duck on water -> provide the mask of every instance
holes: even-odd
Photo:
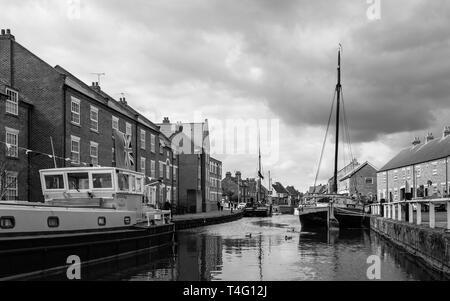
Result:
[[[49,272],[59,272],[67,267],[67,257],[74,255],[78,256],[82,263],[93,263],[110,259],[119,255],[129,255],[141,250],[147,250],[173,243],[174,229],[170,211],[155,209],[146,202],[145,193],[147,184],[144,174],[125,169],[110,167],[81,167],[79,168],[57,168],[40,171],[42,190],[45,202],[41,203],[20,201],[8,201],[0,202],[0,279],[6,280],[26,277]]]

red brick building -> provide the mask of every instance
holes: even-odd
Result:
[[[450,170],[449,162],[450,154],[450,127],[445,127],[441,137],[435,138],[430,132],[423,143],[416,137],[411,146],[402,150],[381,168],[377,175],[378,187],[378,199],[389,202],[406,200],[418,197],[440,197],[448,195]]]
[[[6,87],[14,87],[19,93],[19,100],[22,98],[32,105],[31,121],[27,134],[19,135],[28,138],[28,148],[38,153],[53,154],[50,141],[52,137],[57,167],[98,165],[103,166],[116,166],[115,129],[123,133],[130,139],[132,164],[128,168],[146,173],[149,183],[155,183],[150,198],[150,202],[161,204],[174,198],[173,188],[177,186],[173,171],[176,167],[175,157],[167,138],[160,132],[159,127],[131,108],[123,97],[118,101],[104,92],[98,84],[87,85],[60,66],[52,67],[18,43],[10,32],[1,31],[0,40],[0,78]],[[28,200],[42,200],[38,169],[55,167],[53,159],[48,156],[28,156],[29,186],[19,183],[19,191],[30,190]]]
[[[31,118],[32,106],[22,94],[16,88],[6,84],[0,78],[0,174],[0,185],[3,189],[0,189],[0,199],[6,200],[27,199],[30,197],[28,188],[30,180],[29,163],[32,154],[26,151],[29,147],[30,139],[29,131],[31,123]]]

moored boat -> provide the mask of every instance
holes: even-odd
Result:
[[[111,167],[82,167],[78,168],[57,168],[40,171],[42,190],[45,203],[29,202],[0,202],[0,279],[14,279],[47,273],[58,272],[67,268],[67,259],[71,256],[77,256],[83,264],[91,264],[122,255],[133,254],[141,250],[153,249],[173,242],[174,230],[170,211],[157,210],[145,202],[145,178],[143,174],[129,170]]]

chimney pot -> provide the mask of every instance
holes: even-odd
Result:
[[[444,129],[443,136],[444,138],[450,135],[450,126],[445,126]]]
[[[10,29],[6,29],[6,34],[9,34],[7,35],[11,34],[11,33]]]
[[[1,29],[1,35],[5,35],[5,29]]]
[[[428,133],[427,137],[426,138],[426,142],[429,142],[434,139],[434,137],[432,133]]]

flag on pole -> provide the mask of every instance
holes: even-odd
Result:
[[[131,135],[127,135],[117,130],[114,130],[115,150],[115,156],[116,166],[120,168],[124,168],[133,170],[135,163],[134,157],[131,140],[132,139]]]

